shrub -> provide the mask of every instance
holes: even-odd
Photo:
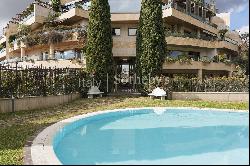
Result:
[[[174,92],[172,91],[179,92],[249,92],[249,78],[247,77],[240,78],[238,77],[233,77],[229,78],[225,77],[205,78],[203,81],[196,78],[191,78],[191,79],[183,77],[179,77],[171,78],[163,76],[159,77],[152,78],[151,80],[154,80],[149,83],[148,90],[151,91],[155,88],[157,87],[161,87],[162,88],[168,92]]]

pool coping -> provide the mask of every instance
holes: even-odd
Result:
[[[224,109],[210,108],[185,107],[144,107],[140,108],[128,108],[118,109],[99,111],[80,115],[76,116],[57,122],[46,128],[40,129],[38,132],[28,139],[26,144],[24,148],[24,164],[27,165],[63,165],[57,157],[53,149],[53,139],[58,131],[62,130],[65,126],[71,123],[81,119],[102,114],[116,112],[120,112],[129,110],[148,109],[182,109],[197,110],[212,111],[239,112],[249,113],[249,110]]]

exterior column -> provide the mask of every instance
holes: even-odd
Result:
[[[199,69],[198,72],[198,79],[202,79],[201,80],[203,79],[203,73],[202,69]]]
[[[21,57],[20,57],[22,61],[24,56],[25,58],[25,48],[23,47],[21,47]]]
[[[55,57],[55,49],[53,44],[50,45],[49,55],[49,59],[54,59]]]

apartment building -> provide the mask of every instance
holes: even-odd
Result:
[[[236,66],[229,61],[238,55],[240,38],[238,33],[230,31],[230,17],[226,14],[217,14],[217,9],[213,0],[209,4],[203,1],[185,0],[163,0],[163,18],[166,29],[166,38],[168,53],[169,54],[163,66],[163,73],[169,76],[173,76],[177,74],[185,74],[202,78],[205,76],[231,76]],[[33,3],[22,13],[13,18],[4,29],[4,34],[0,39],[1,48],[0,55],[0,59],[2,64],[14,62],[18,60],[20,65],[30,65],[35,66],[42,65],[52,67],[85,67],[85,59],[82,49],[85,45],[84,41],[79,39],[79,35],[78,31],[73,31],[71,37],[63,40],[56,44],[46,44],[36,43],[28,46],[21,42],[17,42],[13,37],[17,32],[20,25],[28,25],[31,29],[32,33],[39,33],[48,17],[52,11],[50,4],[38,0]],[[136,33],[140,14],[139,13],[111,13],[113,40],[113,54],[115,61],[117,74],[133,75],[135,73],[136,47]],[[62,25],[75,27],[84,29],[88,25],[90,2],[87,0],[60,0],[63,6],[60,14],[55,20]],[[222,61],[219,57],[224,57]],[[180,57],[187,60],[183,61]]]

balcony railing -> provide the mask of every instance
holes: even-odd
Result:
[[[165,36],[166,34],[166,38],[167,37],[171,36],[176,37],[191,38],[195,39],[199,39],[209,41],[213,41],[218,39],[214,37],[203,36],[203,35],[198,36],[196,33],[186,34],[178,32],[172,32],[166,31]]]
[[[207,36],[201,35],[199,36],[196,34],[195,33],[187,34],[176,32],[174,32],[166,31],[165,36],[168,37],[172,36],[175,37],[189,38],[198,39],[209,41],[225,41],[234,45],[238,45],[239,44],[238,42],[234,40],[229,38],[225,38],[224,40],[221,40],[217,37]]]
[[[200,16],[193,13],[190,13],[186,11],[186,8],[184,8],[178,5],[178,3],[169,2],[168,4],[163,4],[163,5],[162,9],[164,10],[168,9],[173,8],[192,17],[198,20],[211,26],[215,28],[219,27],[215,24],[213,23],[212,23],[208,20],[207,20],[204,18]]]
[[[205,57],[200,57],[200,58],[198,57],[194,58],[190,55],[191,56],[186,55],[185,56],[181,56],[176,58],[174,58],[170,56],[168,56],[165,60],[166,63],[174,63],[178,62],[181,63],[190,64],[191,66],[192,62],[200,62],[209,64],[210,63],[222,63],[226,65],[231,65],[235,63],[231,60],[226,58],[221,58],[221,59],[217,56],[211,57],[213,58]]]
[[[234,40],[229,38],[226,38],[223,40],[232,44],[236,45],[240,44],[238,42]]]

